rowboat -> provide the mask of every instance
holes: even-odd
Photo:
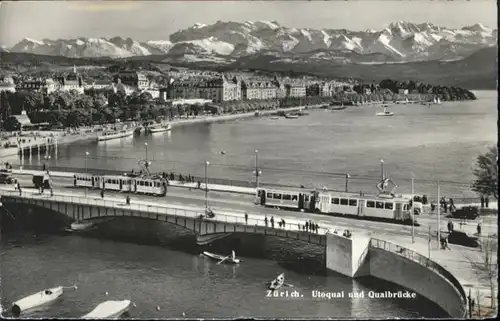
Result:
[[[54,301],[58,298],[63,294],[63,286],[57,286],[59,287],[50,288],[28,296],[13,303],[11,310],[14,315],[20,315],[21,313],[26,311]]]
[[[229,256],[224,256],[217,254],[212,253],[204,251],[203,254],[206,256],[219,261],[221,262],[222,261],[232,264],[236,264],[240,263],[240,259],[233,259]]]
[[[285,118],[290,119],[297,119],[300,117],[297,115],[291,114],[287,114],[286,113]]]
[[[271,290],[277,290],[284,285],[285,277],[284,273],[281,273],[269,284],[268,288]]]
[[[118,319],[120,316],[129,311],[131,304],[131,300],[127,300],[115,301],[111,300],[107,301],[101,303],[95,307],[92,311],[82,317],[82,319]]]
[[[88,230],[94,227],[94,223],[92,222],[73,222],[71,225],[70,229],[73,231],[79,231]]]

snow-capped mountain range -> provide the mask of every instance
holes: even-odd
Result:
[[[168,40],[153,40],[141,42],[128,38],[117,37],[109,38],[85,38],[52,40],[48,39],[36,40],[25,38],[11,48],[2,48],[0,51],[6,51],[70,57],[109,57],[118,58],[153,55],[166,55],[178,57],[209,56],[225,57],[230,60],[265,53],[284,57],[311,54],[310,59],[334,59],[338,52],[351,54],[357,57],[367,55],[365,60],[374,55],[379,62],[381,55],[387,61],[407,61],[459,59],[482,48],[497,44],[497,31],[480,24],[454,29],[442,27],[429,23],[411,23],[402,21],[390,23],[388,27],[382,30],[351,31],[343,29],[303,29],[283,27],[276,22],[259,21],[233,22],[218,21],[210,26],[198,23],[191,27],[171,34]]]

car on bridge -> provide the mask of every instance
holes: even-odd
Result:
[[[479,216],[479,208],[476,206],[465,206],[461,208],[460,208],[453,212],[452,211],[451,217],[455,218],[468,219],[474,220],[475,219]]]
[[[480,245],[479,241],[477,237],[470,236],[466,233],[461,231],[452,231],[448,236],[448,241],[450,244],[454,244],[459,245],[470,247],[479,247]]]

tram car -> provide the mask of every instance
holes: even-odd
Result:
[[[140,193],[150,195],[165,196],[167,191],[167,182],[162,178],[157,176],[149,177],[130,175],[103,175],[103,176],[88,174],[74,174],[74,187],[80,187],[95,188],[104,190],[135,193]]]
[[[302,210],[308,212],[322,213],[328,215],[340,215],[354,217],[364,219],[373,219],[404,222],[411,220],[409,200],[404,198],[394,197],[363,196],[358,194],[350,193],[322,191],[290,191],[262,188],[257,189],[257,201],[260,205],[295,210]]]

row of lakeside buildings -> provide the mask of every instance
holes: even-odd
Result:
[[[101,90],[105,92],[121,92],[127,96],[135,92],[141,93],[146,92],[150,93],[153,98],[159,98],[163,100],[196,99],[204,99],[216,102],[244,100],[254,100],[292,98],[298,98],[308,96],[322,96],[327,97],[339,92],[352,90],[352,84],[344,82],[332,81],[328,82],[308,81],[301,79],[285,79],[281,80],[276,77],[272,79],[256,78],[249,78],[243,79],[237,76],[229,77],[222,74],[210,77],[189,77],[176,79],[170,78],[167,86],[161,86],[154,82],[149,80],[144,73],[135,71],[122,71],[116,74],[113,81],[101,81],[85,82],[77,72],[76,68],[73,68],[73,72],[64,77],[40,79],[42,78],[25,80],[15,84],[11,77],[0,78],[0,91],[35,91],[47,94],[57,91],[76,91],[82,94],[89,89]]]

